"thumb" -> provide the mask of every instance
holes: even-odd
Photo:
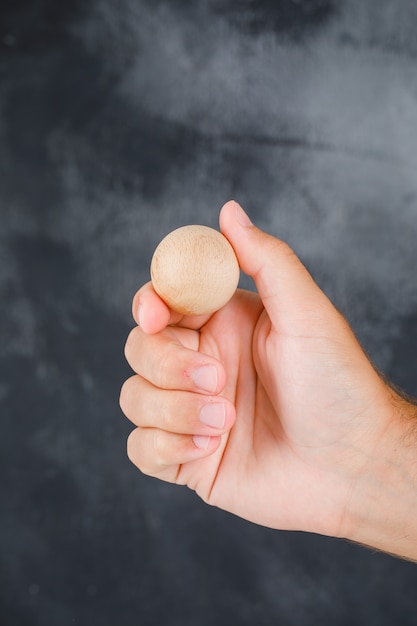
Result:
[[[314,325],[317,331],[317,322],[326,323],[324,312],[332,305],[317,285],[305,267],[290,247],[284,242],[266,233],[254,226],[238,203],[231,201],[223,206],[220,215],[220,229],[234,249],[240,266],[245,273],[253,278],[257,289],[274,327],[280,327],[281,331],[292,333],[305,333],[306,323]]]

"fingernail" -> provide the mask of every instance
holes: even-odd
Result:
[[[197,435],[193,436],[193,441],[197,448],[203,449],[207,449],[210,439],[210,437],[206,436],[200,436]]]
[[[191,372],[191,378],[196,386],[201,390],[211,393],[215,393],[217,389],[218,383],[218,377],[217,370],[215,366],[203,366]]]
[[[222,429],[224,426],[226,418],[226,408],[224,403],[215,403],[211,404],[206,404],[200,409],[199,416],[200,421],[204,424],[217,429]]]
[[[236,219],[242,226],[247,227],[252,226],[253,224],[246,213],[238,203],[235,203],[235,213]]]

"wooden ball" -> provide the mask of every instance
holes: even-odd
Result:
[[[209,227],[198,225],[189,225],[174,230],[163,239],[155,250],[151,263],[151,278],[154,289],[170,308],[184,315],[194,315],[211,314],[224,306],[235,292],[239,279],[239,266],[233,248],[225,237],[219,232]]]

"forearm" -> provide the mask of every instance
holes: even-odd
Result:
[[[364,464],[363,470],[352,490],[352,497],[348,506],[346,533],[346,538],[379,550],[404,558],[417,561],[417,406],[393,393],[392,405],[393,409],[391,422]]]

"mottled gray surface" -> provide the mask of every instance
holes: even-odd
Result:
[[[326,291],[347,316],[376,364],[410,393],[417,394],[417,37],[416,0],[279,0],[212,0],[187,2],[183,0],[3,0],[0,11],[0,397],[1,409],[0,624],[7,626],[259,625],[314,626],[318,624],[379,626],[417,623],[416,566],[335,540],[304,534],[275,532],[259,528],[202,504],[190,491],[145,478],[126,460],[125,439],[131,428],[118,409],[118,389],[129,373],[123,358],[123,344],[131,325],[130,300],[137,287],[148,278],[149,259],[155,244],[172,228],[192,221],[216,226],[220,205],[231,197],[241,201],[257,224],[290,242]]]

